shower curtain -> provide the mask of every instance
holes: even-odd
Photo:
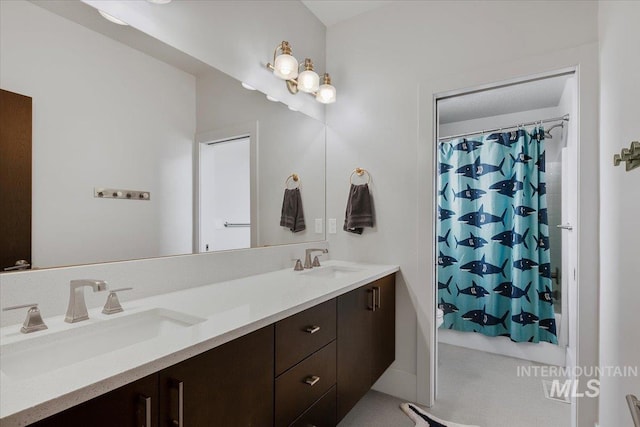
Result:
[[[464,138],[441,143],[438,148],[439,175],[438,214],[438,306],[445,312],[443,328],[480,333],[490,336],[506,336],[517,342],[535,342],[544,341],[557,344],[556,329],[551,288],[550,253],[546,198],[544,132],[541,126],[530,130],[520,129],[516,131]]]

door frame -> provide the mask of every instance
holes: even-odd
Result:
[[[250,153],[250,235],[250,248],[257,247],[260,240],[258,233],[259,228],[258,205],[259,201],[258,176],[258,131],[259,125],[258,121],[251,121],[199,133],[194,136],[193,154],[193,254],[200,254],[200,219],[201,215],[200,208],[201,189],[200,178],[202,145],[244,137],[249,137]]]
[[[471,72],[455,75],[428,76],[420,81],[418,89],[418,108],[417,167],[419,184],[418,189],[418,214],[417,253],[418,277],[423,278],[426,285],[416,293],[422,309],[417,310],[418,322],[417,368],[417,402],[430,406],[434,404],[436,367],[435,343],[436,283],[435,267],[436,251],[435,215],[436,211],[435,154],[437,138],[436,129],[435,103],[442,93],[465,92],[472,88],[492,87],[497,80],[502,83],[522,81],[522,76],[540,76],[554,74],[563,69],[576,69],[578,115],[571,120],[577,120],[578,206],[576,229],[578,245],[576,278],[579,284],[578,307],[576,315],[576,366],[587,367],[598,366],[598,337],[593,331],[598,331],[598,314],[599,274],[599,251],[596,237],[599,229],[598,184],[599,177],[598,118],[598,47],[597,42],[576,47],[504,62],[498,66],[478,66]],[[597,419],[598,399],[585,397],[578,400],[572,415],[572,425],[593,425]],[[580,381],[578,391],[586,391],[586,381]]]
[[[435,94],[434,99],[435,140],[433,150],[434,166],[434,191],[433,196],[435,199],[434,203],[436,210],[434,213],[434,232],[437,236],[437,212],[439,188],[438,154],[440,113],[438,106],[438,101],[460,96],[465,96],[475,93],[489,91],[506,87],[529,83],[555,77],[570,76],[577,80],[577,71],[576,66],[555,71],[552,71],[541,74],[526,76],[522,76],[517,79],[504,82],[495,82],[477,87],[460,90],[454,90]],[[435,391],[435,399],[437,399],[438,385],[438,350],[439,346],[438,337],[439,331],[436,324],[434,324],[433,338],[435,365],[434,363]],[[564,331],[564,327],[567,322],[567,312],[566,307],[562,312],[561,323],[557,329]],[[435,309],[437,314],[438,289],[435,287],[433,296],[435,303]],[[577,120],[572,107],[570,113],[570,120]],[[438,242],[434,240],[434,253],[438,253]],[[435,281],[437,284],[438,278],[438,270],[436,267],[435,272]],[[565,342],[563,346],[566,347],[564,354],[565,358],[569,343]],[[566,295],[563,294],[563,305],[566,300]],[[574,322],[571,322],[571,328],[575,328]],[[560,345],[561,339],[558,335],[558,344]],[[569,260],[563,260],[563,266]],[[577,104],[577,97],[575,97],[574,104]],[[571,84],[578,84],[574,80]],[[571,182],[577,183],[575,179]],[[548,117],[541,117],[542,120]],[[575,331],[570,331],[571,335]]]

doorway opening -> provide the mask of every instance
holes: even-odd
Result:
[[[436,98],[437,141],[434,148],[436,163],[436,272],[438,286],[435,291],[435,344],[436,404],[452,400],[463,406],[472,402],[494,412],[492,417],[510,417],[504,407],[523,407],[516,402],[528,401],[531,414],[520,414],[534,425],[570,425],[575,402],[560,403],[546,398],[542,379],[523,376],[529,365],[570,368],[575,364],[576,338],[576,309],[575,272],[577,256],[576,236],[572,229],[577,214],[577,72],[573,69],[482,88],[440,94]],[[464,390],[482,387],[482,399],[477,395],[464,397]],[[557,377],[545,380],[563,382],[573,379]],[[475,382],[474,387],[464,387],[469,380]],[[470,413],[480,409],[469,406]]]
[[[214,251],[249,248],[251,247],[251,156],[251,141],[249,135],[242,135],[216,140],[199,142],[198,193],[198,253]]]

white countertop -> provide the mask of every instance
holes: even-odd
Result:
[[[3,427],[27,425],[180,362],[208,350],[399,270],[399,266],[363,264],[332,260],[323,262],[323,267],[296,273],[292,268],[209,285],[122,303],[124,313],[103,315],[100,307],[89,311],[90,320],[72,324],[64,323],[64,315],[43,319],[50,329],[30,334],[19,333],[19,324],[0,328],[0,348],[22,342],[28,346],[28,340],[77,329],[80,334],[83,328],[100,326],[99,322],[106,322],[158,308],[175,311],[204,319],[200,323],[175,331],[169,330],[156,338],[148,339],[59,368],[38,373],[25,359],[24,375],[8,374],[0,369],[0,423]],[[354,269],[334,278],[305,274],[332,266]]]

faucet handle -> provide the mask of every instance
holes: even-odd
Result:
[[[125,287],[127,288],[122,288],[110,290],[108,295],[107,300],[103,308],[102,313],[109,315],[110,314],[118,313],[124,311],[119,301],[117,296],[117,292],[124,291],[132,290],[132,287]]]
[[[295,268],[294,266],[294,271],[300,271],[304,270],[302,263],[300,259],[296,259]]]
[[[3,311],[16,310],[14,309],[30,308],[27,312],[27,316],[20,330],[24,334],[34,332],[41,330],[48,329],[41,316],[40,312],[38,308],[38,303],[32,303],[30,304],[26,304],[14,306],[7,307],[3,308]]]
[[[321,266],[318,256],[315,256],[313,260],[312,265],[314,267],[319,267]]]

